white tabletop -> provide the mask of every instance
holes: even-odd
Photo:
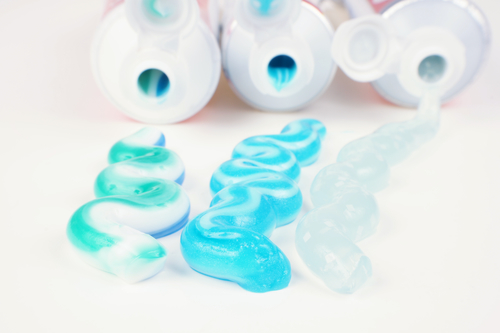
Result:
[[[72,251],[65,234],[65,228],[71,214],[83,204],[93,199],[93,180],[106,165],[107,152],[114,142],[140,129],[143,125],[124,117],[101,95],[90,73],[89,47],[100,16],[101,0],[0,0],[0,246],[0,332],[406,332],[500,332],[500,115],[500,46],[496,39],[500,32],[500,2],[493,0],[477,0],[491,20],[494,40],[490,60],[479,79],[457,98],[443,108],[442,127],[437,137],[393,170],[390,187],[376,195],[381,211],[381,222],[377,234],[358,244],[373,263],[374,275],[367,285],[352,296],[342,296],[331,291],[309,272],[296,253],[293,240],[297,222],[277,230],[271,238],[290,259],[293,275],[289,288],[261,295],[247,292],[235,284],[206,277],[191,270],[180,254],[178,233],[159,240],[169,251],[166,268],[151,280],[132,285],[84,264]],[[412,118],[414,110],[397,107],[382,100],[369,85],[350,81],[339,71],[332,85],[321,99],[301,112],[278,114],[255,111],[240,101],[223,81],[209,105],[196,116],[180,124],[159,127],[164,131],[168,147],[178,153],[186,164],[187,174],[184,186],[192,202],[191,218],[206,209],[211,199],[208,184],[212,172],[229,157],[236,143],[252,135],[277,133],[290,121],[305,117],[323,120],[329,131],[322,154],[317,164],[304,169],[300,185],[304,191],[305,202],[302,214],[311,209],[308,190],[314,176],[322,167],[334,162],[338,150],[348,141],[369,133],[385,123]]]

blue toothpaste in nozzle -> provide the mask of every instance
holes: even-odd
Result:
[[[319,9],[310,3],[299,0],[235,0],[226,2],[224,6],[222,45],[223,70],[232,88],[240,98],[257,109],[280,112],[300,109],[309,104],[322,94],[329,85],[336,71],[336,65],[330,54],[330,48],[333,38],[334,32],[331,26]]]

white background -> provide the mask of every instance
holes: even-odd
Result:
[[[160,240],[169,251],[166,267],[159,275],[143,283],[127,285],[115,277],[87,266],[73,253],[65,236],[65,227],[70,216],[79,206],[93,199],[93,180],[106,165],[107,152],[114,142],[140,129],[143,125],[126,118],[107,102],[94,84],[89,65],[89,47],[101,13],[101,0],[0,0],[0,332],[340,332],[500,332],[500,48],[495,39],[500,31],[500,2],[496,0],[476,1],[489,16],[494,34],[491,57],[479,79],[443,110],[442,127],[436,138],[393,170],[390,188],[376,195],[381,211],[381,221],[378,233],[358,245],[372,259],[374,278],[353,296],[342,296],[329,290],[307,270],[295,251],[293,240],[296,222],[276,231],[272,238],[291,260],[293,275],[289,288],[266,294],[252,294],[233,284],[203,276],[191,270],[180,255],[178,233]],[[253,110],[237,99],[223,80],[210,104],[196,116],[180,124],[160,127],[166,135],[168,147],[179,153],[188,168],[184,186],[192,201],[192,217],[209,207],[210,197],[208,183],[212,172],[227,159],[236,143],[251,135],[277,133],[290,121],[304,117],[318,118],[327,125],[329,132],[321,158],[315,165],[304,169],[300,184],[304,191],[305,201],[303,213],[311,209],[308,189],[315,174],[323,167],[333,162],[340,147],[350,140],[369,133],[384,123],[409,119],[415,112],[384,102],[368,84],[353,83],[340,72],[325,95],[313,105],[298,113],[270,114]]]

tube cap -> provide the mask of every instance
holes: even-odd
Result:
[[[365,82],[375,81],[387,73],[395,71],[394,61],[398,56],[401,51],[401,44],[397,37],[396,32],[390,23],[378,15],[368,15],[348,21],[340,25],[336,33],[332,46],[332,55],[337,63],[342,69],[347,76],[356,81]]]
[[[444,94],[456,84],[463,74],[466,66],[466,52],[465,47],[459,38],[450,31],[438,26],[427,26],[419,28],[403,38],[398,37],[397,32],[390,22],[378,15],[370,15],[354,19],[342,24],[337,31],[332,46],[332,56],[345,73],[355,81],[364,82],[376,81],[386,74],[396,74],[399,82],[408,93],[417,97],[421,97],[427,86],[432,85],[439,87],[440,92]],[[435,80],[429,80],[428,75],[433,74]],[[434,73],[438,68],[441,73]]]

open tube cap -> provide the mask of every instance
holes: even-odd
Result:
[[[465,47],[459,38],[449,30],[436,26],[420,27],[404,38],[400,38],[392,24],[379,15],[371,15],[358,18],[342,24],[336,32],[332,47],[332,56],[345,73],[355,81],[364,82],[376,81],[386,74],[395,74],[403,88],[410,94],[417,97],[422,95],[427,86],[432,85],[437,86],[443,95],[452,88],[460,79],[464,72],[466,65],[466,52]]]
[[[350,20],[340,25],[335,35],[332,47],[332,55],[339,66],[347,76],[356,81],[363,82],[370,82],[378,79],[387,73],[394,71],[394,62],[401,51],[401,46],[394,29],[390,23],[378,15],[370,15]]]

